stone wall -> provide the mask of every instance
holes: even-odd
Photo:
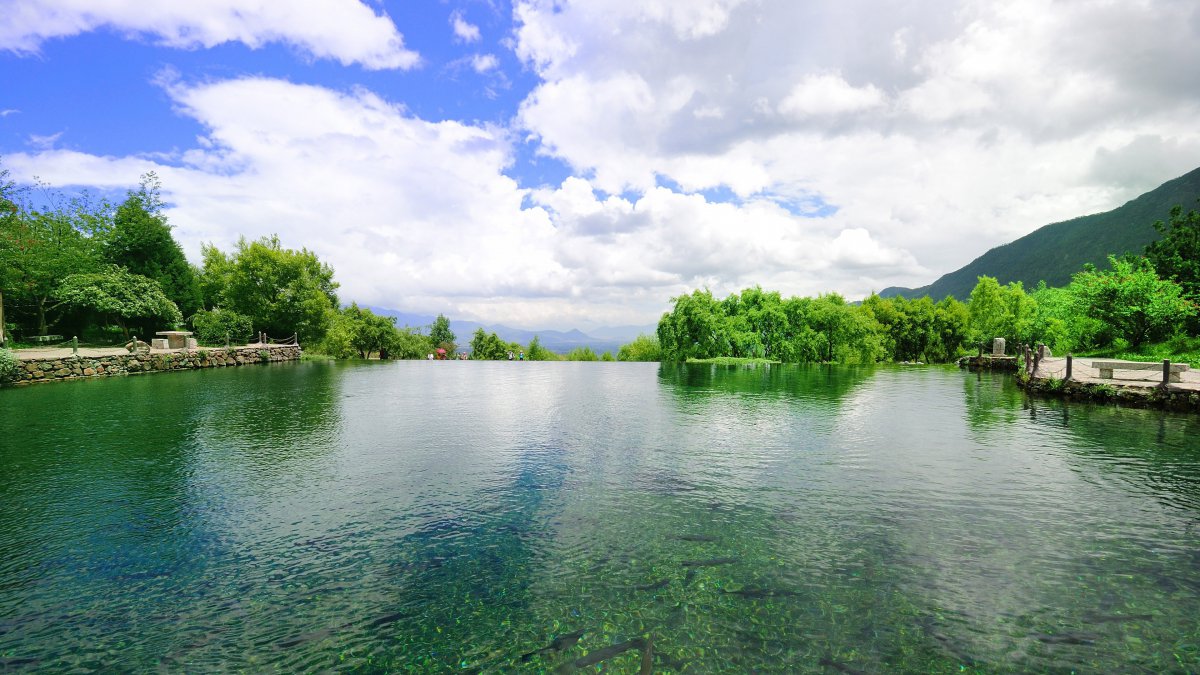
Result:
[[[300,360],[301,348],[296,345],[272,345],[259,347],[203,348],[165,352],[146,352],[96,357],[72,356],[22,360],[15,384],[22,384],[90,377],[98,377],[256,364]]]
[[[1073,400],[1112,403],[1131,407],[1164,409],[1185,412],[1200,413],[1200,391],[1170,387],[1164,388],[1147,383],[1143,384],[1082,382],[1040,377],[1032,378],[1023,376],[1018,376],[1018,383],[1027,391],[1034,394],[1059,397]]]

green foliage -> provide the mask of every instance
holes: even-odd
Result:
[[[215,288],[219,288],[217,305],[250,317],[255,329],[277,337],[297,334],[301,342],[317,343],[324,337],[337,307],[336,284],[333,280],[333,270],[306,249],[297,250],[283,248],[275,236],[250,242],[242,238],[231,256],[219,255],[215,251],[205,250],[204,286],[208,295]]]
[[[17,376],[19,368],[17,357],[11,350],[0,348],[0,384],[10,382],[15,380]]]
[[[656,362],[661,360],[662,351],[657,336],[641,334],[630,343],[621,346],[618,351],[617,360],[622,361]]]
[[[1162,278],[1170,280],[1180,285],[1185,296],[1194,302],[1200,301],[1200,211],[1194,210],[1184,213],[1182,206],[1176,205],[1171,210],[1168,224],[1158,221],[1154,225],[1155,230],[1161,234],[1163,238],[1149,244],[1145,250],[1146,257]]]
[[[93,203],[86,194],[69,200],[59,193],[46,191],[45,200],[50,206],[44,211],[33,210],[27,203],[28,191],[15,188],[4,172],[0,177],[0,303],[17,304],[27,308],[24,316],[13,313],[13,317],[43,336],[54,319],[49,313],[55,308],[52,297],[61,280],[72,274],[95,272],[102,268],[96,243],[96,234],[106,230],[110,210],[105,202]]]
[[[161,285],[167,297],[176,303],[184,314],[189,315],[201,307],[202,297],[193,269],[186,259],[181,248],[174,238],[163,211],[164,205],[160,196],[161,183],[155,173],[151,172],[142,176],[140,188],[129,191],[126,200],[117,207],[111,229],[103,239],[103,257],[109,263],[125,267],[132,272],[155,280]]]
[[[1152,265],[1145,259],[1116,258],[1109,256],[1110,270],[1100,271],[1090,266],[1076,275],[1068,288],[1073,297],[1075,312],[1080,315],[1091,316],[1112,329],[1112,336],[1127,340],[1134,349],[1147,342],[1164,339],[1177,331],[1184,321],[1196,313],[1196,307],[1184,298],[1182,288],[1175,282],[1159,279]]]
[[[610,351],[604,351],[600,356],[599,360],[605,362],[614,362],[617,360]]]
[[[577,347],[569,351],[566,355],[566,360],[571,361],[597,361],[600,359],[590,347],[585,346],[583,347]]]
[[[439,314],[436,318],[431,327],[429,335],[430,342],[437,348],[444,348],[448,353],[452,353],[456,351],[456,337],[450,327],[450,321],[446,316]]]
[[[521,349],[519,344],[506,342],[499,338],[496,333],[487,333],[481,328],[477,328],[470,343],[471,358],[477,360],[507,360],[511,352],[514,359]]]
[[[850,305],[840,294],[830,294],[812,298],[781,298],[779,294],[754,287],[717,302],[707,289],[673,299],[675,308],[660,319],[657,332],[661,361],[706,360],[718,357],[804,363],[813,362],[871,363],[894,356],[899,344],[902,356],[913,354],[946,361],[959,351],[966,323],[966,308],[952,300],[936,304],[926,300],[915,304],[872,297],[861,306]]]
[[[153,322],[155,326],[175,327],[183,321],[178,308],[163,292],[158,283],[144,276],[133,274],[119,267],[110,267],[102,272],[83,274],[72,274],[63,279],[54,294],[55,298],[72,307],[93,312],[99,315],[116,321],[127,337],[129,323],[136,321]]]
[[[1004,286],[1000,285],[994,277],[981,276],[970,294],[968,309],[970,323],[969,340],[974,343],[982,342],[990,345],[993,338],[1004,337],[1010,346],[1034,341],[1033,333],[1036,304],[1025,291],[1021,282],[1014,282]]]
[[[254,334],[251,318],[230,310],[217,308],[212,310],[202,310],[195,313],[191,319],[198,343],[211,346],[225,346],[227,338],[233,344],[246,344]]]
[[[397,359],[419,359],[423,358],[434,349],[428,337],[408,328],[395,329],[389,351],[389,357]]]
[[[525,360],[538,361],[558,360],[559,356],[541,345],[539,337],[535,335],[531,340],[525,350]]]

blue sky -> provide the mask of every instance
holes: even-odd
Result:
[[[311,248],[335,267],[345,301],[542,329],[653,323],[674,296],[705,285],[720,295],[756,284],[791,295],[837,291],[854,298],[887,286],[923,283],[1045,223],[1111,208],[1200,164],[1200,8],[1185,0],[980,3],[966,0],[882,4],[863,0],[653,0],[424,2],[308,0],[304,3],[1,0],[0,160],[16,179],[120,195],[151,169],[162,177],[176,236],[194,261],[203,241],[227,248],[239,238],[278,234],[287,246]]]

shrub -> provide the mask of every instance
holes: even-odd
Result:
[[[224,346],[228,335],[233,344],[243,344],[247,342],[253,331],[251,319],[244,315],[229,310],[219,309],[203,310],[193,315],[192,322],[197,341],[201,344],[212,346]]]
[[[11,350],[0,348],[0,383],[10,382],[16,379],[19,368],[18,361],[15,354]]]

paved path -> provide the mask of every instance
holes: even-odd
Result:
[[[1151,388],[1161,384],[1162,376],[1161,369],[1149,370],[1113,370],[1113,379],[1100,379],[1098,369],[1091,366],[1094,361],[1113,361],[1109,358],[1099,359],[1074,357],[1072,367],[1072,381],[1120,386]],[[1042,360],[1035,377],[1042,378],[1061,378],[1065,376],[1066,366],[1066,358],[1053,357]],[[1181,382],[1168,384],[1170,389],[1200,391],[1200,370],[1188,370],[1181,373]]]

